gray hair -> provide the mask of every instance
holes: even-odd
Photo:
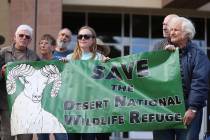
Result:
[[[32,37],[33,31],[32,27],[28,25],[24,24],[20,25],[19,25],[16,30],[15,35],[17,35],[19,31],[24,30],[28,32],[31,37]]]
[[[68,28],[62,28],[59,32],[58,34],[62,33],[61,32],[66,30],[67,31],[70,33],[70,39],[72,35],[72,34],[71,30]]]
[[[193,24],[189,19],[182,17],[179,18],[182,20],[182,31],[186,33],[186,34],[190,41],[191,40],[194,38],[195,34],[196,33],[195,28]]]
[[[170,19],[169,26],[171,26],[171,24],[178,22],[182,23],[181,24],[181,28],[182,32],[184,32],[186,36],[189,40],[192,40],[194,38],[195,34],[196,33],[195,28],[192,22],[188,19],[184,17],[174,17],[171,21]]]

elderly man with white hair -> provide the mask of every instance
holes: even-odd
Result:
[[[171,20],[169,24],[170,32],[170,37],[172,45],[166,45],[164,49],[172,51],[178,48],[180,53],[180,65],[184,97],[185,101],[186,111],[183,118],[183,122],[187,127],[187,129],[172,129],[155,131],[154,136],[154,140],[163,140],[167,139],[172,140],[199,140],[199,134],[201,126],[203,112],[203,108],[206,104],[207,97],[209,88],[209,82],[210,64],[208,58],[205,54],[196,44],[192,43],[192,38],[193,40],[195,34],[195,30],[194,26],[191,21],[183,17],[176,17]],[[175,88],[170,90],[176,90]]]
[[[6,84],[4,75],[5,71],[6,63],[11,62],[18,61],[22,61],[39,60],[39,59],[35,52],[29,49],[28,47],[31,42],[32,38],[33,30],[29,25],[24,24],[17,27],[14,37],[14,43],[10,46],[1,49],[0,52],[0,65],[1,69],[0,80],[0,95],[1,93],[0,102],[0,106],[1,126],[1,133],[2,135],[0,136],[1,140],[13,140],[16,138],[13,136],[11,136],[10,127],[10,121],[8,105],[7,100]],[[32,140],[32,135],[30,134],[26,134],[28,135],[19,135],[17,136],[17,140]]]
[[[165,45],[171,44],[170,38],[169,23],[174,17],[178,17],[178,15],[174,14],[170,14],[166,16],[163,21],[162,26],[162,30],[164,39],[156,43],[155,44],[152,50],[154,51],[156,50],[163,49]]]
[[[64,28],[60,30],[58,34],[57,41],[56,39],[57,44],[54,51],[53,56],[53,58],[57,60],[61,59],[65,57],[73,51],[69,50],[68,49],[68,48],[70,44],[72,36],[72,34],[71,30],[67,28]]]

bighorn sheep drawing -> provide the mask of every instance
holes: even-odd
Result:
[[[56,133],[54,132],[62,133],[66,133],[66,131],[62,124],[58,120],[54,115],[44,110],[41,106],[42,93],[45,87],[53,81],[53,84],[51,93],[51,97],[56,97],[62,82],[61,81],[61,75],[58,69],[55,65],[46,65],[39,70],[38,70],[27,64],[19,64],[12,69],[9,73],[7,77],[7,90],[8,94],[13,94],[16,90],[16,80],[18,79],[24,84],[24,88],[22,92],[17,96],[12,107],[11,118],[11,134],[13,135],[27,133]]]

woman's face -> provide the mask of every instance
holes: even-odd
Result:
[[[90,51],[90,47],[92,46],[94,42],[94,38],[90,30],[86,29],[81,29],[83,30],[80,30],[77,37],[78,41],[78,43],[80,47],[83,51]]]
[[[53,46],[48,42],[50,41],[45,40],[41,40],[39,44],[39,50],[42,56],[43,55],[44,55],[52,53],[52,50]]]
[[[178,46],[176,47],[181,47],[180,45],[184,43],[185,41],[186,39],[187,41],[187,36],[185,34],[182,30],[182,23],[181,21],[177,21],[173,23],[171,23],[170,34],[171,42],[176,45]]]

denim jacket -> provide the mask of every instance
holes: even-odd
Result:
[[[209,82],[210,64],[208,58],[203,51],[199,49],[196,45],[191,42],[188,42],[187,47],[179,51],[182,51],[182,55],[180,59],[183,75],[184,93],[187,98],[185,99],[187,100],[186,107],[193,108],[198,110],[203,108],[206,104],[207,96],[208,98]]]

